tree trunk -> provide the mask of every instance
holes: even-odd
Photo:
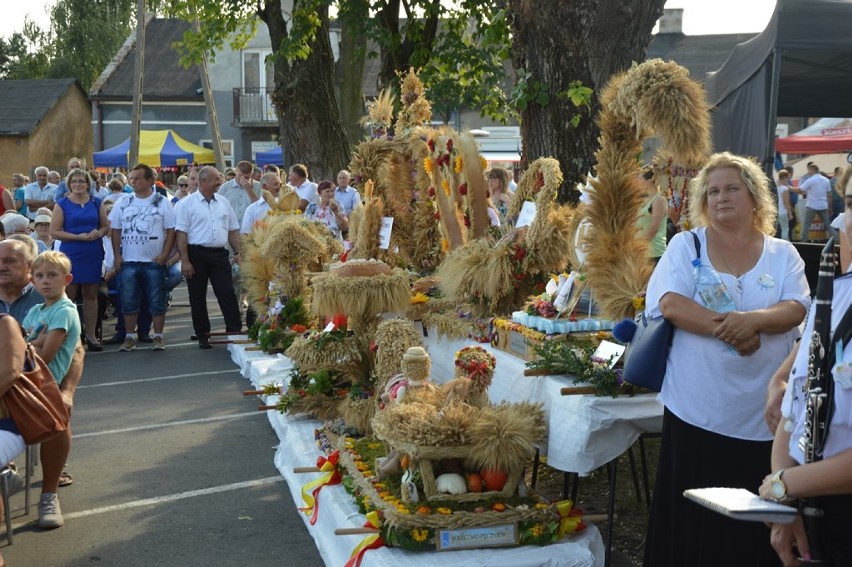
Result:
[[[285,166],[300,163],[307,166],[311,179],[317,182],[324,179],[335,180],[336,172],[348,166],[350,156],[348,143],[341,124],[341,116],[335,97],[334,62],[329,39],[328,7],[324,4],[318,13],[321,23],[310,46],[310,53],[307,58],[286,60],[280,57],[275,57],[275,91],[272,97],[278,116],[280,136]],[[280,2],[273,0],[266,0],[261,16],[269,29],[272,50],[276,53],[287,37],[287,29]],[[293,12],[299,9],[300,0],[295,0]]]
[[[510,15],[513,35],[512,58],[515,70],[525,69],[530,75],[529,83],[541,82],[550,100],[543,106],[531,100],[521,114],[521,133],[523,144],[523,166],[540,157],[552,156],[559,161],[565,179],[559,193],[559,201],[576,201],[579,196],[573,189],[582,176],[593,169],[599,129],[594,121],[598,111],[598,94],[612,75],[628,68],[633,61],[643,62],[655,22],[662,14],[665,0],[650,0],[646,2],[624,2],[620,0],[577,0],[570,2],[547,0],[510,0]],[[589,109],[575,107],[563,94],[574,80],[594,90]],[[569,123],[578,112],[582,117],[576,128]]]
[[[402,72],[407,72],[411,64],[411,58],[417,49],[430,50],[437,35],[440,12],[440,0],[432,0],[430,4],[424,4],[425,13],[419,18],[423,21],[411,22],[412,15],[406,15],[408,26],[413,27],[416,31],[409,30],[403,37],[400,31],[400,12],[401,4],[400,0],[386,0],[376,16],[380,22],[385,35],[381,44],[381,66],[379,74],[380,89],[392,84],[397,87],[397,73]]]
[[[367,37],[362,24],[357,26],[353,25],[347,25],[349,21],[362,22],[369,18],[369,2],[365,0],[350,0],[347,4],[347,17],[342,28],[342,33],[338,66],[338,89],[341,115],[346,136],[350,146],[354,146],[363,140],[365,132],[359,122],[365,113],[363,94],[363,75],[366,55]]]

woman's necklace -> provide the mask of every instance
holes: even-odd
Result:
[[[723,251],[722,253],[721,239],[717,233],[717,239],[720,245],[717,250],[722,261],[728,273],[729,273],[736,279],[736,283],[735,288],[738,293],[742,293],[743,291],[742,279],[747,271],[739,274],[731,268],[725,257]],[[713,228],[714,233],[717,232]]]

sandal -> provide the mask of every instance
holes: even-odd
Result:
[[[63,470],[63,471],[60,475],[58,483],[58,487],[64,487],[73,484],[74,480],[67,472]]]

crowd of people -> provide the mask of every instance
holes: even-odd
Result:
[[[211,329],[206,300],[208,283],[212,286],[224,319],[226,333],[239,333],[243,328],[239,291],[240,237],[262,219],[285,188],[299,195],[298,208],[308,217],[326,225],[336,239],[347,239],[348,217],[362,200],[347,171],[340,171],[335,181],[310,182],[308,168],[298,163],[290,167],[285,176],[274,164],[262,169],[245,160],[221,173],[214,167],[190,167],[177,178],[173,193],[167,192],[153,168],[140,163],[127,172],[106,173],[85,167],[83,158],[68,159],[66,179],[44,166],[34,168],[32,183],[24,174],[13,174],[11,188],[0,187],[0,311],[13,317],[0,317],[0,338],[9,348],[0,365],[14,374],[22,358],[16,325],[48,365],[69,408],[82,373],[85,351],[102,351],[105,345],[119,345],[118,352],[134,351],[140,342],[151,343],[151,351],[165,351],[164,325],[171,291],[186,279],[194,332],[201,349],[211,349]],[[43,476],[38,525],[46,530],[64,525],[57,489],[74,481],[64,468],[72,445],[70,430],[40,445]],[[24,448],[13,422],[0,419],[0,465],[8,464]],[[105,339],[101,330],[110,296],[116,318],[114,335]],[[506,211],[509,173],[495,168],[493,173],[505,180],[503,196],[495,195]],[[250,325],[255,314],[248,308],[245,321]],[[12,487],[23,483],[13,474]]]

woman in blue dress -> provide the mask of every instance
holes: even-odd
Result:
[[[86,343],[90,351],[104,350],[96,336],[98,310],[97,295],[100,282],[104,252],[102,239],[109,231],[109,223],[101,199],[92,197],[89,191],[92,180],[86,171],[76,168],[66,177],[66,184],[69,190],[65,197],[59,200],[54,208],[50,233],[53,238],[61,241],[60,250],[69,257],[72,265],[72,282],[66,290],[68,297],[75,301],[79,289],[82,289],[83,305],[83,313]]]

